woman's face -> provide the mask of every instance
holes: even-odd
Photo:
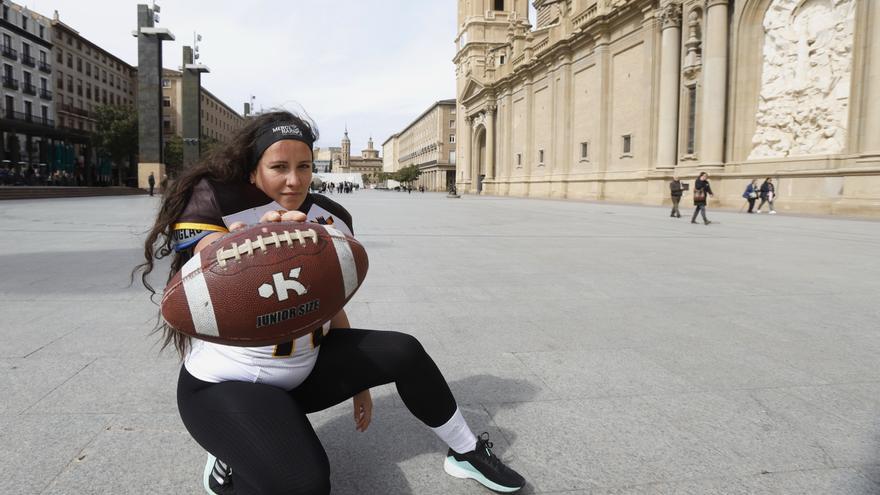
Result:
[[[255,169],[251,174],[251,181],[268,196],[288,210],[293,210],[299,207],[306,198],[312,178],[313,155],[308,145],[300,141],[292,140],[282,140],[274,143],[263,153]]]

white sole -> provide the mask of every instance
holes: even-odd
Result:
[[[444,464],[444,469],[446,473],[454,477],[462,479],[473,479],[490,489],[497,492],[510,493],[517,491],[522,487],[517,487],[513,488],[500,485],[491,481],[477,471],[464,468],[459,465],[457,461],[451,460],[451,457],[446,457]],[[467,463],[469,467],[471,465]]]
[[[215,492],[210,489],[209,484],[209,478],[212,474],[214,465],[216,461],[216,457],[209,453],[208,458],[203,473],[203,486],[207,494],[211,495],[215,495]]]

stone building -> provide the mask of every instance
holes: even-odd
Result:
[[[614,200],[658,204],[668,200],[668,182],[674,173],[687,180],[704,170],[711,174],[717,204],[736,207],[742,203],[741,193],[749,179],[771,176],[777,181],[778,209],[809,212],[880,215],[880,1],[853,0],[534,0],[538,24],[532,29],[527,20],[527,0],[458,0],[457,54],[458,140],[462,147],[456,169],[459,191],[503,195]]]
[[[0,166],[7,169],[33,169],[49,162],[52,142],[60,136],[55,128],[55,109],[53,103],[53,68],[51,62],[53,39],[49,22],[23,7],[7,0],[0,0],[0,62],[2,66],[0,94]]]
[[[362,150],[360,156],[351,156],[351,144],[346,128],[341,144],[341,152],[336,156],[332,166],[332,173],[339,173],[364,175],[365,174],[371,177],[374,182],[378,179],[378,173],[382,171],[383,165],[383,160],[379,156],[379,151],[373,148],[373,141],[371,136],[368,140],[368,144],[366,149]]]
[[[229,140],[234,132],[245,125],[245,118],[202,86],[201,91],[201,127],[200,134],[202,139],[208,142],[225,142]],[[182,75],[180,71],[169,69],[163,69],[162,87],[163,103],[163,137],[167,138],[173,135],[182,136],[182,96],[183,92]]]
[[[390,173],[411,165],[417,165],[422,173],[414,187],[423,186],[430,191],[445,191],[455,181],[457,112],[455,98],[436,102],[399,133],[394,135],[383,144],[385,159],[384,170]]]

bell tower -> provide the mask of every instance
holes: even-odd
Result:
[[[474,108],[468,108],[468,104],[484,89],[494,83],[494,69],[497,64],[505,63],[502,53],[511,53],[503,48],[509,44],[509,28],[528,24],[528,0],[458,0],[456,54],[453,60],[456,66],[456,140],[457,146],[456,179],[457,189],[461,191],[478,192],[482,189],[479,184],[481,173],[472,156],[474,152],[471,113]],[[488,105],[494,114],[495,101],[484,101],[483,105]],[[491,90],[484,93],[491,94]]]

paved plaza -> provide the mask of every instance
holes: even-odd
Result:
[[[489,432],[497,453],[530,480],[524,494],[880,494],[880,223],[836,218],[754,215],[709,209],[713,225],[691,225],[688,218],[670,219],[666,208],[562,201],[366,191],[334,198],[353,212],[355,229],[371,257],[366,283],[347,307],[354,326],[405,331],[418,337],[443,370],[473,430]],[[205,455],[182,426],[176,410],[175,387],[179,361],[174,352],[159,353],[156,335],[149,335],[158,311],[139,284],[128,287],[128,273],[142,258],[142,241],[160,199],[140,196],[2,202],[0,271],[0,494],[199,494]],[[374,421],[366,433],[355,432],[350,402],[311,416],[331,460],[334,494],[489,494],[475,482],[452,479],[441,470],[446,446],[408,413],[391,385],[374,390]],[[155,285],[164,286],[164,264]]]

